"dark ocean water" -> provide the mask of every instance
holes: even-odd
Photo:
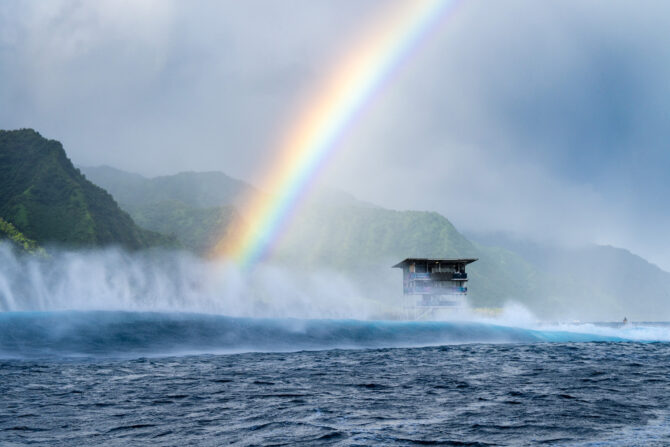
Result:
[[[260,320],[194,315],[104,312],[72,313],[0,313],[0,445],[164,445],[168,446],[263,445],[442,445],[473,446],[510,445],[623,446],[670,446],[670,343],[628,341],[641,333],[654,334],[654,328],[613,329],[595,334],[513,328],[480,323],[405,323],[308,320]],[[271,352],[233,353],[242,350]]]

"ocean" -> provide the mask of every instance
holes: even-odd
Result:
[[[321,445],[362,446],[395,445],[512,446],[670,446],[670,327],[662,324],[614,325],[559,325],[529,328],[498,325],[490,322],[413,322],[236,318],[202,314],[134,312],[0,312],[0,445],[115,446]]]

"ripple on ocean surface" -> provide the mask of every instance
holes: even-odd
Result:
[[[437,443],[459,445],[636,445],[667,445],[670,441],[667,411],[669,402],[667,366],[670,362],[669,344],[608,343],[544,344],[466,345],[420,348],[214,355],[128,360],[17,360],[0,362],[0,440],[4,444],[34,442],[67,445],[122,445],[130,443],[149,443],[153,445],[292,444],[303,442],[324,445],[404,445]]]

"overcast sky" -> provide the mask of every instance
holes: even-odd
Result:
[[[625,247],[670,270],[670,179],[670,3],[663,1],[462,1],[451,18],[413,56],[345,138],[321,179],[360,198],[393,208],[437,210],[468,232],[500,231],[569,243],[594,242]],[[105,164],[147,175],[167,174],[185,170],[219,170],[238,178],[256,182],[299,102],[312,87],[328,76],[335,56],[389,4],[365,0],[311,1],[60,1],[3,1],[0,5],[0,128],[33,127],[46,137],[61,140],[75,164],[87,166]]]

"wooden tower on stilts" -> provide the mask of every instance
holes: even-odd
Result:
[[[410,318],[415,319],[425,318],[433,314],[439,309],[460,308],[465,306],[465,298],[467,294],[467,285],[468,277],[465,269],[466,265],[476,261],[476,258],[456,259],[408,258],[393,266],[393,268],[401,268],[403,272],[403,294],[414,297],[412,301],[405,307]]]

